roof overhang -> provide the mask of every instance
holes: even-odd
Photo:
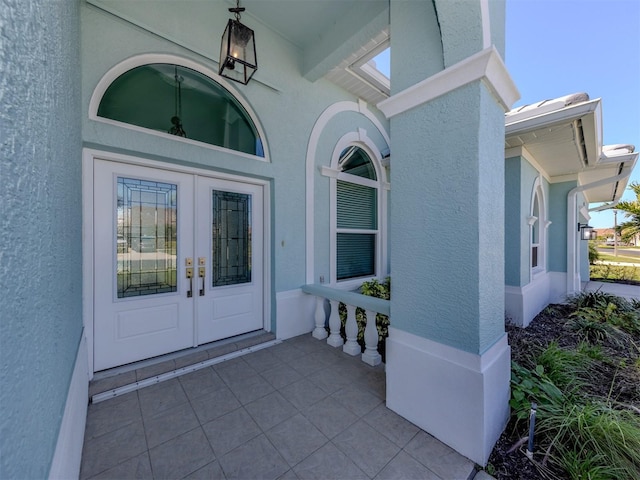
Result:
[[[507,112],[505,128],[505,149],[525,147],[549,177],[556,177],[577,174],[584,170],[597,164],[602,147],[602,120],[601,99],[595,99],[561,107],[556,104],[556,108],[549,110],[551,102],[540,107],[540,111],[534,108],[524,112]]]
[[[515,152],[520,152],[539,168],[544,176],[552,183],[570,180],[575,181],[581,186],[597,183],[596,187],[584,189],[584,194],[588,202],[610,202],[620,200],[638,158],[632,145],[602,146],[602,112],[601,99],[590,100],[587,94],[575,94],[515,109],[505,114],[505,147],[507,156],[511,156]],[[610,183],[602,183],[608,178],[618,178]]]

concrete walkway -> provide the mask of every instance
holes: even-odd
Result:
[[[615,295],[631,300],[631,299],[640,300],[640,286],[616,283],[593,281],[588,281],[583,291],[590,292],[598,291]]]

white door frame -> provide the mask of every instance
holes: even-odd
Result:
[[[88,148],[84,148],[82,158],[82,176],[83,230],[82,251],[83,319],[84,329],[88,350],[88,367],[90,378],[93,378],[94,368],[94,330],[93,326],[94,318],[94,220],[93,216],[94,208],[94,161],[98,159],[173,171],[218,179],[258,185],[263,188],[263,314],[265,331],[271,331],[271,250],[271,240],[270,229],[271,222],[270,185],[269,181],[238,175],[228,174],[202,168],[194,168],[127,155]]]

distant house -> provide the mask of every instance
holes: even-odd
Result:
[[[638,154],[601,148],[600,101],[578,96],[508,112],[519,95],[504,65],[504,2],[435,0],[431,2],[246,0],[242,22],[255,30],[258,70],[246,86],[220,75],[219,42],[230,16],[228,1],[153,2],[109,0],[50,2],[23,0],[3,3],[1,52],[2,208],[1,391],[0,478],[73,478],[79,470],[90,379],[96,372],[256,330],[268,330],[281,339],[312,332],[317,317],[322,330],[322,308],[301,288],[317,283],[336,291],[355,289],[363,280],[393,275],[391,325],[386,358],[386,405],[476,462],[484,465],[509,416],[510,351],[504,327],[504,313],[523,326],[547,303],[578,290],[585,278],[586,243],[579,240],[578,225],[588,221],[588,203],[618,198]],[[391,85],[367,61],[391,45]]]

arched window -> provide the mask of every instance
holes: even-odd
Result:
[[[262,141],[254,123],[240,102],[223,86],[201,73],[183,66],[166,63],[154,63],[136,67],[123,73],[111,83],[100,100],[97,116],[166,133],[249,154],[264,157]]]
[[[529,240],[530,248],[530,266],[532,275],[546,271],[546,231],[551,222],[547,220],[544,191],[539,177],[535,180],[531,202],[531,213],[527,220],[530,227],[530,236]]]
[[[534,269],[538,268],[540,259],[539,257],[540,249],[540,212],[538,196],[536,191],[533,203],[532,215],[535,219],[531,228],[531,268]]]
[[[373,163],[366,152],[358,146],[349,146],[341,152],[338,164],[339,172],[336,187],[337,216],[336,221],[336,277],[338,281],[361,277],[375,276],[377,271],[379,232],[378,211],[378,196],[379,183]]]

